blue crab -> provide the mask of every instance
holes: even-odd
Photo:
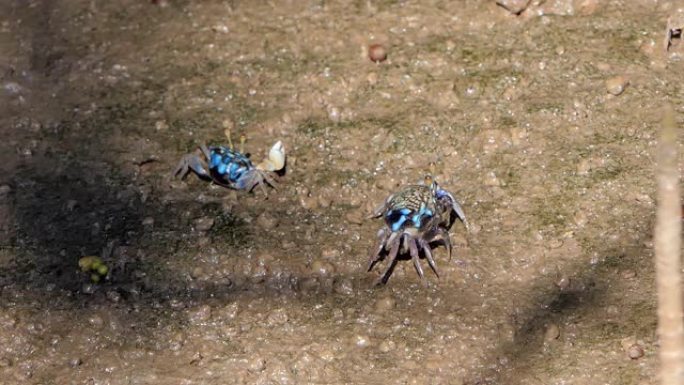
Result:
[[[370,253],[367,271],[370,271],[376,262],[382,258],[383,250],[387,252],[388,262],[386,267],[374,284],[386,283],[389,274],[401,249],[402,254],[408,252],[423,283],[427,285],[422,268],[419,262],[419,254],[421,250],[434,273],[439,277],[433,257],[430,242],[441,241],[447,249],[449,259],[451,259],[451,242],[447,231],[455,219],[451,217],[453,212],[464,224],[467,230],[470,228],[462,208],[451,193],[443,189],[428,174],[423,184],[410,185],[391,195],[374,212],[370,218],[384,217],[385,225],[378,231],[376,243]]]
[[[255,166],[243,152],[244,140],[243,135],[239,151],[233,146],[230,136],[230,132],[226,131],[230,147],[220,146],[207,146],[203,144],[199,147],[201,154],[193,153],[184,155],[173,172],[173,176],[179,176],[183,178],[191,171],[203,179],[208,180],[225,187],[240,190],[252,191],[257,185],[265,192],[265,183],[275,188],[276,183],[272,176],[273,173],[283,169],[285,165],[285,151],[282,142],[278,141],[270,149],[268,157]]]

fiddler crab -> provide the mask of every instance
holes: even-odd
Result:
[[[209,180],[221,186],[238,190],[252,191],[257,185],[266,193],[264,185],[267,184],[275,188],[276,184],[272,174],[285,168],[285,150],[281,141],[276,142],[269,151],[268,157],[255,166],[245,153],[243,149],[245,140],[244,136],[241,137],[240,149],[236,151],[231,139],[230,131],[226,129],[225,134],[228,139],[229,147],[221,146],[207,146],[203,144],[199,147],[201,154],[193,153],[184,155],[171,175],[183,178],[191,171],[198,175],[202,179]]]
[[[433,179],[431,175],[427,175],[423,184],[410,185],[391,195],[372,213],[371,218],[383,217],[385,224],[377,233],[377,240],[370,254],[367,271],[371,270],[375,263],[381,259],[383,251],[387,252],[388,262],[384,270],[375,282],[375,285],[385,283],[399,253],[409,253],[422,282],[427,285],[419,259],[419,254],[421,250],[434,273],[439,277],[433,257],[430,242],[441,241],[447,249],[449,259],[451,259],[451,242],[447,231],[456,218],[452,218],[452,212],[462,221],[468,230],[469,226],[462,208],[451,193],[441,188]]]

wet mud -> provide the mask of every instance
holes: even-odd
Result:
[[[520,2],[424,1],[131,1],[109,2],[68,0],[4,2],[0,7],[0,313],[0,384],[293,384],[297,383],[484,384],[656,384],[657,350],[652,233],[655,202],[653,155],[662,105],[672,103],[682,123],[682,46],[676,37],[666,45],[668,16],[678,13],[676,1],[532,1],[519,13]],[[429,285],[423,286],[408,255],[400,256],[385,286],[373,286],[387,260],[366,272],[369,254],[383,220],[367,218],[392,191],[421,180],[428,172],[460,201],[471,225],[470,232],[457,220],[450,229],[453,257],[438,243],[433,250],[440,278],[420,259]],[[226,144],[225,130],[246,138],[245,148],[255,162],[263,159],[274,142],[282,140],[289,160],[275,190],[232,191],[190,175],[182,180],[170,176],[179,159],[202,144]],[[78,266],[83,256],[98,256],[109,269],[98,283]]]

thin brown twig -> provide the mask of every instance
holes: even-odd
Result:
[[[655,231],[655,255],[658,304],[658,332],[660,343],[660,369],[661,385],[680,385],[684,383],[684,313],[682,309],[681,274],[681,265],[680,256],[682,221],[681,213],[677,148],[677,132],[674,111],[669,105],[665,110],[662,131],[657,151],[657,166],[658,202]]]

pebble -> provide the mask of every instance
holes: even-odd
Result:
[[[567,276],[563,275],[557,280],[555,284],[559,289],[564,290],[568,289],[571,283],[571,279]]]
[[[360,209],[356,209],[349,212],[345,215],[345,219],[350,223],[359,225],[363,223],[364,221],[364,216]]]
[[[357,347],[362,347],[360,348],[368,347],[370,344],[370,340],[368,336],[364,335],[356,335],[354,338],[354,342]]]
[[[159,120],[155,122],[155,129],[158,131],[164,131],[168,129],[169,127],[169,125],[163,120]]]
[[[239,310],[238,302],[234,302],[228,305],[227,305],[220,310],[220,318],[222,319],[226,319],[230,320],[234,319],[237,315]]]
[[[72,367],[77,367],[81,365],[82,364],[82,360],[78,357],[76,357],[69,360],[69,366]]]
[[[12,362],[8,359],[9,358],[3,357],[1,358],[0,359],[0,368],[12,366]]]
[[[607,92],[610,94],[617,96],[623,93],[626,87],[628,86],[629,82],[625,77],[621,76],[615,76],[617,77],[610,78],[606,80],[605,85]]]
[[[320,287],[320,283],[318,279],[314,277],[309,277],[311,278],[304,278],[299,281],[298,282],[298,289],[305,293],[311,293],[316,291]]]
[[[552,323],[547,326],[544,336],[544,340],[548,342],[555,340],[560,336],[560,331],[559,327],[555,324]]]
[[[551,249],[555,249],[559,248],[563,245],[563,241],[562,239],[554,238],[552,239],[551,239],[547,242],[547,246]]]
[[[387,297],[380,298],[375,304],[375,308],[376,312],[380,313],[384,313],[393,310],[396,305],[396,301],[390,296],[385,296]]]
[[[22,90],[22,88],[18,83],[14,82],[7,82],[3,84],[3,89],[10,95],[14,95],[19,94]]]
[[[194,221],[194,226],[196,230],[202,232],[210,230],[213,227],[214,223],[214,219],[210,217],[201,217],[203,218],[199,218]]]
[[[629,346],[627,350],[627,354],[629,358],[634,360],[638,359],[644,356],[644,349],[638,344],[634,344],[630,346]]]
[[[484,185],[489,186],[501,186],[501,182],[494,172],[490,171],[485,174],[484,179]]]
[[[266,360],[262,357],[256,357],[252,359],[251,359],[248,365],[248,370],[251,372],[256,373],[264,371],[266,368]]]
[[[581,210],[576,212],[573,218],[574,222],[578,227],[582,227],[586,225],[588,221],[587,213],[583,210]]]
[[[154,218],[150,217],[143,218],[142,225],[146,227],[150,227],[154,225]]]
[[[576,169],[576,171],[578,175],[583,176],[588,175],[588,174],[591,169],[591,164],[589,160],[587,159],[583,159],[577,164]]]
[[[392,340],[383,340],[380,344],[379,346],[379,350],[383,353],[387,353],[395,349],[396,345]]]
[[[636,271],[629,269],[625,270],[624,269],[621,273],[621,277],[624,279],[630,279],[635,278],[637,274]]]
[[[88,319],[88,323],[94,328],[96,329],[100,329],[104,326],[104,321],[102,317],[98,315],[93,315]]]
[[[289,319],[289,317],[287,313],[284,309],[280,308],[278,309],[273,310],[275,311],[270,312],[267,318],[267,325],[270,326],[275,326],[285,324]]]
[[[211,306],[207,305],[204,305],[188,310],[188,319],[191,324],[200,324],[208,321],[211,317],[212,310]]]
[[[266,230],[270,230],[274,228],[278,225],[278,219],[274,216],[268,213],[263,213],[257,217],[256,223],[262,228]]]
[[[370,60],[376,63],[382,62],[387,59],[387,50],[383,45],[379,44],[371,44],[368,49],[368,56]]]
[[[340,280],[335,282],[334,285],[334,290],[336,294],[350,295],[354,294],[354,292],[353,283],[348,279],[342,279]]]
[[[331,275],[334,271],[334,266],[330,263],[323,260],[317,259],[312,263],[311,268],[313,272],[317,274],[322,276],[326,276]]]
[[[9,185],[3,184],[5,185],[0,185],[0,197],[4,197],[6,195],[11,191],[11,187]]]
[[[120,293],[115,290],[108,290],[106,294],[107,299],[115,303],[120,302],[121,298],[122,298]]]

